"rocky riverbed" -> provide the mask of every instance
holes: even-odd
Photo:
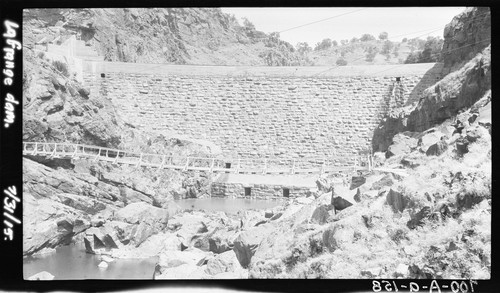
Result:
[[[417,103],[392,110],[374,133],[373,144],[375,169],[363,174],[351,174],[351,186],[336,185],[337,178],[326,176],[318,179],[318,188],[307,197],[293,198],[272,209],[242,211],[230,213],[181,209],[174,201],[183,198],[208,198],[212,174],[120,166],[97,161],[50,159],[26,155],[23,159],[23,256],[35,256],[75,244],[97,257],[96,270],[106,270],[120,260],[154,260],[154,270],[148,278],[163,279],[294,278],[378,278],[487,279],[491,277],[491,168],[491,54],[488,42],[467,50],[477,36],[487,37],[490,26],[472,26],[474,34],[466,32],[464,21],[486,11],[471,7],[447,26],[445,47],[462,48],[456,59],[448,53],[445,61],[449,74],[424,91]],[[71,68],[65,73],[51,61],[27,48],[23,54],[23,139],[27,141],[68,142],[118,148],[130,151],[188,156],[217,156],[221,152],[211,144],[143,132],[125,123],[110,101],[98,96],[89,98],[89,90],[71,78]],[[57,273],[45,270],[27,278],[34,279],[53,279]]]

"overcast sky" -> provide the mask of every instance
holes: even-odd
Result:
[[[418,37],[425,38],[429,36],[443,36],[444,26],[450,22],[454,16],[462,12],[466,7],[435,7],[373,8],[353,7],[331,8],[222,8],[223,12],[235,15],[241,25],[243,23],[242,18],[246,17],[255,25],[256,29],[268,33],[279,31],[281,38],[295,46],[299,42],[308,42],[311,47],[325,38],[336,40],[358,38],[363,34],[368,33],[378,37],[380,32],[388,32],[390,41],[399,41],[405,37],[409,38]],[[294,28],[302,25],[306,26]],[[313,24],[310,22],[318,22]]]

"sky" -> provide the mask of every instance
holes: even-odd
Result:
[[[281,39],[295,45],[299,42],[307,42],[312,48],[317,43],[326,38],[337,40],[357,38],[366,33],[371,34],[376,37],[382,32],[388,32],[390,41],[400,41],[405,37],[410,38],[419,37],[424,39],[428,36],[443,36],[444,27],[451,21],[453,17],[462,12],[466,7],[381,7],[377,8],[369,7],[313,8],[239,8],[222,8],[223,12],[233,14],[242,25],[242,18],[246,17],[255,25],[256,29],[268,33],[279,31]]]

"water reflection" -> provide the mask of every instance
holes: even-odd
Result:
[[[110,263],[108,267],[104,269],[97,267],[101,261],[98,255],[87,254],[83,245],[70,245],[57,248],[55,253],[50,253],[45,255],[34,257],[28,257],[23,260],[24,279],[26,280],[31,276],[42,271],[46,271],[55,276],[54,280],[97,279],[152,279],[157,261],[156,257],[145,259],[118,259]]]

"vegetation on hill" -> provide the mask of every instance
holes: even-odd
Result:
[[[244,19],[240,25],[234,16],[224,13],[219,8],[162,8],[148,9],[136,8],[84,9],[24,9],[25,29],[25,43],[29,46],[41,42],[53,42],[59,44],[71,35],[75,35],[97,51],[107,61],[150,63],[212,65],[253,65],[288,66],[390,64],[405,63],[437,62],[442,60],[440,52],[443,42],[442,38],[435,37],[406,39],[401,42],[390,41],[391,37],[387,32],[381,32],[378,37],[368,34],[339,41],[327,38],[312,46],[304,42],[299,42],[295,47],[285,41],[281,40],[278,32],[266,33],[257,30],[250,20]]]
[[[443,39],[439,37],[427,37],[426,39],[416,38],[409,39],[405,38],[401,42],[391,41],[388,32],[382,32],[377,38],[369,34],[364,34],[359,38],[354,37],[350,40],[340,40],[340,44],[335,40],[327,38],[316,44],[313,49],[307,43],[303,42],[298,43],[296,47],[297,51],[305,58],[310,59],[313,65],[364,65],[375,64],[422,63],[441,62],[442,58],[440,53],[443,45]]]
[[[303,59],[293,46],[279,38],[277,33],[266,34],[256,30],[254,25],[248,20],[243,20],[243,25],[239,24],[235,17],[224,13],[219,8],[158,8],[152,9],[134,8],[84,9],[32,9],[24,10],[25,28],[25,42],[30,46],[38,42],[54,42],[59,43],[70,35],[75,35],[97,51],[107,61],[150,63],[214,65],[262,65],[277,66],[304,65]]]

